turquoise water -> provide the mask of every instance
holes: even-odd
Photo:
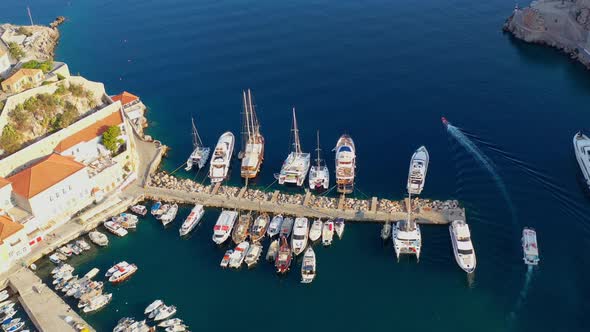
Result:
[[[424,197],[460,199],[466,206],[478,257],[478,269],[470,281],[453,261],[447,227],[423,227],[423,253],[419,264],[408,258],[396,264],[391,246],[380,243],[378,225],[348,225],[344,238],[329,249],[318,248],[318,277],[310,287],[299,285],[298,266],[286,278],[278,278],[266,263],[252,270],[224,271],[217,266],[225,248],[216,248],[209,239],[217,211],[208,211],[203,224],[188,241],[179,240],[177,231],[186,209],[173,227],[163,230],[153,219],[142,222],[138,231],[80,262],[81,274],[95,265],[103,269],[122,259],[137,263],[141,269],[131,280],[115,289],[112,305],[87,319],[101,331],[109,331],[121,316],[139,316],[145,306],[158,297],[179,306],[179,314],[196,330],[299,330],[381,330],[532,331],[587,331],[590,325],[587,321],[590,268],[590,211],[571,146],[572,135],[590,120],[586,107],[590,101],[590,77],[583,67],[553,49],[521,43],[502,33],[501,26],[515,4],[509,1],[339,1],[315,0],[283,1],[65,1],[29,0],[35,21],[46,24],[58,15],[68,16],[56,57],[69,63],[71,71],[104,83],[110,94],[126,90],[139,94],[149,107],[150,133],[173,148],[163,166],[169,172],[179,166],[191,150],[189,116],[195,114],[203,140],[211,146],[224,130],[240,131],[241,89],[252,87],[267,144],[264,167],[255,184],[264,187],[270,185],[289,149],[290,107],[297,108],[304,150],[311,151],[318,128],[329,165],[334,165],[330,150],[340,134],[347,132],[354,138],[358,151],[358,196],[403,197],[409,157],[420,144],[429,147],[431,162]],[[516,219],[490,175],[447,133],[439,121],[442,114],[467,133],[495,164],[515,208]],[[519,244],[520,226],[533,225],[539,233],[542,261],[528,282]],[[22,1],[0,2],[0,19],[23,24],[29,21]],[[231,182],[241,183],[235,166]]]

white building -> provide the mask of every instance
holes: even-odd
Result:
[[[0,273],[9,269],[13,264],[15,262],[26,255],[31,252],[31,250],[27,236],[24,230],[24,226],[18,223],[13,221],[11,217],[7,215],[0,215]]]
[[[12,191],[12,187],[11,183],[7,180],[1,177],[0,178],[0,214],[2,214],[6,211],[7,211],[13,207],[11,196]]]
[[[11,67],[10,60],[8,54],[8,52],[0,48],[0,76],[4,77],[3,76],[9,73]]]

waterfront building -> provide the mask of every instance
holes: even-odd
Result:
[[[0,48],[0,77],[2,77],[9,72],[9,71],[11,67],[9,56],[8,57],[8,52]]]
[[[2,82],[1,83],[2,90],[8,93],[17,93],[29,88],[35,87],[43,81],[44,77],[43,71],[39,69],[32,69],[22,68]]]
[[[0,215],[0,273],[7,270],[18,260],[32,251],[29,245],[27,236],[24,231],[24,226],[16,222],[7,214]]]
[[[0,214],[4,213],[2,212],[8,210],[13,207],[12,199],[11,196],[12,190],[12,186],[11,182],[6,179],[2,177],[0,177]]]
[[[117,95],[111,96],[113,102],[119,101],[127,117],[133,124],[141,127],[145,122],[144,114],[146,107],[141,101],[139,97],[124,90],[121,94]]]

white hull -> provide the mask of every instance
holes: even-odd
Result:
[[[461,269],[468,273],[474,272],[476,265],[476,258],[475,253],[470,236],[470,232],[467,224],[461,220],[457,220],[452,222],[449,228],[454,255],[457,263]]]
[[[267,234],[269,237],[273,237],[279,234],[283,220],[283,216],[281,215],[277,215],[272,218],[272,219],[267,230]]]
[[[320,239],[322,235],[322,230],[323,224],[321,220],[320,219],[316,219],[312,224],[310,229],[309,236],[309,240],[313,242],[314,242]]]
[[[187,160],[185,169],[186,171],[190,171],[193,167],[195,164],[199,168],[203,168],[205,165],[209,157],[210,153],[210,148],[204,147],[198,147],[193,150],[193,151]]]
[[[540,260],[539,255],[539,251],[537,241],[536,232],[533,228],[524,227],[523,232],[522,243],[524,256],[523,257],[525,264],[530,265],[538,265]]]
[[[424,146],[420,146],[412,156],[408,176],[408,180],[407,187],[408,193],[415,195],[419,195],[422,191],[424,186],[429,162],[429,155],[427,150]]]
[[[342,135],[339,139],[334,150],[336,151],[335,162],[335,166],[337,189],[339,193],[352,193],[354,189],[354,184],[356,169],[356,155],[354,142],[349,135]]]
[[[334,222],[331,220],[324,222],[322,229],[322,244],[325,246],[329,246],[332,244],[334,233]]]
[[[309,222],[307,218],[296,218],[295,223],[293,229],[293,234],[291,238],[291,246],[293,254],[297,256],[304,251],[307,246],[309,226]]]
[[[213,242],[217,244],[221,244],[225,242],[230,236],[238,216],[238,214],[236,211],[232,211],[224,210],[220,215],[214,227],[214,232],[212,238]]]
[[[314,250],[310,246],[305,252],[302,263],[301,268],[301,277],[302,275],[301,283],[311,283],[314,279],[316,275],[316,256]]]
[[[585,180],[587,187],[590,188],[590,139],[584,133],[578,132],[575,136],[574,134],[573,142],[576,159],[578,163]]]
[[[226,132],[222,134],[218,141],[210,164],[209,177],[212,183],[223,182],[221,181],[225,180],[228,174],[234,147],[235,139],[234,134],[230,132]]]
[[[182,236],[186,235],[192,231],[199,223],[203,216],[205,211],[203,205],[195,205],[186,219],[179,230],[180,236]]]
[[[309,176],[309,188],[312,190],[318,189],[322,189],[327,190],[329,187],[329,171],[327,166],[311,166]]]
[[[392,241],[394,245],[395,254],[398,260],[401,254],[406,254],[415,255],[418,261],[419,260],[421,249],[421,234],[420,229],[418,224],[416,224],[414,229],[407,231],[401,228],[400,222],[398,222],[392,230]]]
[[[229,263],[229,267],[234,268],[239,268],[242,264],[245,258],[246,254],[246,253],[250,247],[250,243],[246,241],[244,241],[237,245],[233,253],[231,254]]]
[[[310,153],[299,153],[291,152],[285,161],[278,176],[278,183],[282,185],[285,184],[294,184],[298,186],[302,186],[304,182],[310,167]]]

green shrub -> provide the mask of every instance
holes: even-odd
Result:
[[[64,95],[67,91],[63,84],[64,83],[62,83],[58,85],[58,87],[54,93],[54,95],[59,96]],[[58,73],[58,79],[60,75]]]
[[[12,57],[18,60],[22,59],[25,55],[24,51],[22,49],[19,45],[14,42],[9,42],[8,44],[9,48],[9,52]]]
[[[10,154],[16,151],[21,147],[22,143],[22,135],[9,124],[4,127],[4,128],[0,137],[0,148],[6,152]]]
[[[25,130],[29,126],[31,113],[24,109],[23,104],[19,104],[10,112],[9,116],[13,122],[16,129],[21,130]]]
[[[76,97],[82,97],[85,95],[85,91],[82,85],[80,84],[75,84],[73,83],[69,85],[69,90],[72,95]]]
[[[121,134],[121,130],[119,126],[114,125],[109,127],[102,135],[102,144],[112,153],[114,153],[120,148],[118,147],[125,142],[123,140],[118,138]]]
[[[36,60],[32,60],[23,64],[22,68],[33,69],[40,69],[45,73],[46,73],[52,70],[53,66],[53,65],[52,61],[50,61],[40,62]]]
[[[59,79],[60,81],[65,79],[66,78],[62,75],[58,73],[57,74],[58,81]]]

